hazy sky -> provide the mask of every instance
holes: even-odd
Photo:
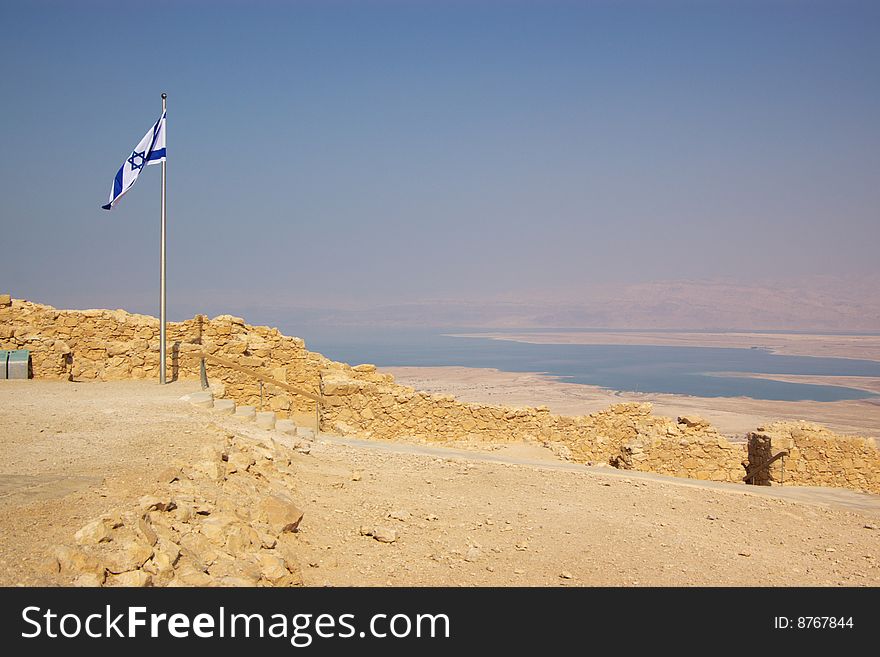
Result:
[[[180,319],[226,299],[231,311],[249,301],[332,306],[436,298],[508,298],[522,287],[531,295],[597,284],[676,279],[730,278],[750,282],[813,275],[878,274],[880,259],[880,2],[478,2],[4,2],[0,3],[0,60],[4,153],[0,161],[0,290],[58,306],[119,307],[155,313],[158,284],[159,167],[150,167],[114,211],[102,211],[115,171],[160,113],[160,92],[168,92],[169,310]]]

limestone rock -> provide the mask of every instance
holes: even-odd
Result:
[[[691,428],[706,427],[710,426],[710,423],[704,419],[698,416],[681,416],[677,418],[678,424],[683,424]]]
[[[153,555],[153,551],[151,547],[137,540],[127,540],[123,539],[120,545],[114,547],[103,554],[103,564],[110,573],[118,574],[138,569],[142,567]]]
[[[258,532],[248,525],[236,525],[231,528],[226,537],[225,548],[231,555],[239,555],[244,554],[262,545],[262,541]]]
[[[242,452],[237,452],[229,456],[228,465],[228,470],[230,473],[247,471],[251,466],[255,464],[255,460],[250,456]]]
[[[75,533],[74,538],[78,545],[97,545],[97,544],[111,541],[111,527],[109,522],[103,519],[97,519],[87,524]]]
[[[199,527],[200,533],[213,543],[221,545],[225,544],[226,538],[232,527],[238,520],[234,515],[222,512],[213,514],[202,521]]]
[[[153,581],[151,575],[140,570],[121,573],[117,575],[111,575],[107,580],[106,585],[120,587],[146,587],[151,586]]]
[[[89,553],[82,549],[72,548],[68,546],[57,546],[54,551],[55,558],[57,559],[59,567],[59,571],[62,575],[81,574],[85,574],[90,573],[95,575],[103,581],[105,573],[105,568],[94,554]]]
[[[136,529],[139,536],[146,544],[152,547],[156,544],[158,537],[151,525],[145,517],[142,517],[137,519]]]
[[[80,587],[101,587],[104,583],[105,579],[103,574],[100,576],[94,573],[83,573],[75,578],[73,582],[73,586]]]
[[[138,501],[138,506],[144,511],[169,511],[176,508],[176,504],[173,500],[165,498],[164,499],[153,495],[144,495]]]
[[[265,553],[260,553],[259,558],[262,576],[267,580],[271,582],[275,582],[289,576],[289,572],[286,567],[283,559],[276,555]]]
[[[243,588],[250,588],[258,586],[258,579],[239,575],[237,576],[228,576],[217,579],[217,585],[224,587],[228,587],[232,588],[236,587]]]
[[[180,468],[176,466],[169,466],[160,471],[155,478],[158,482],[163,484],[172,483],[180,479]]]
[[[210,565],[218,558],[219,554],[217,549],[206,536],[198,532],[192,532],[181,537],[180,541],[181,555],[187,557],[201,568],[206,568]]]
[[[173,586],[181,586],[202,587],[211,585],[213,581],[211,577],[206,573],[191,566],[185,566],[176,571],[174,580],[168,585]]]
[[[278,534],[296,531],[303,517],[303,512],[287,497],[279,494],[265,497],[258,503],[256,511],[256,519],[267,524],[273,533]]]
[[[155,548],[152,562],[157,574],[161,574],[171,572],[177,562],[180,555],[180,549],[176,544],[162,539]]]
[[[371,535],[376,540],[383,543],[393,543],[398,540],[399,536],[397,530],[383,526],[377,526],[372,531]]]
[[[195,470],[203,474],[212,480],[217,481],[223,480],[227,474],[225,462],[216,460],[207,460],[199,462],[194,465]]]

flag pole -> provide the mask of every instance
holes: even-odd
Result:
[[[161,161],[161,244],[160,267],[160,385],[166,384],[166,160]],[[162,116],[165,116],[167,95],[164,91],[161,95],[162,101]],[[166,129],[166,141],[167,139],[167,118],[162,129]]]

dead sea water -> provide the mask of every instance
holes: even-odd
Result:
[[[446,334],[457,332],[449,329],[389,330],[346,328],[300,331],[309,349],[320,352],[331,359],[352,364],[372,363],[378,366],[457,366],[495,369],[512,372],[546,373],[567,382],[593,385],[620,391],[679,394],[706,397],[746,397],[765,400],[798,401],[832,401],[869,398],[877,396],[867,391],[841,386],[805,384],[719,374],[724,373],[780,375],[880,376],[880,362],[852,359],[778,355],[759,349],[617,345],[532,344],[482,338],[452,337]]]

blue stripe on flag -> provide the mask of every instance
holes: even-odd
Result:
[[[155,151],[150,152],[148,156],[147,161],[151,161],[160,159],[166,156],[166,148],[162,148]]]
[[[113,197],[110,202],[106,205],[101,206],[102,209],[109,210],[112,208],[112,204],[120,195],[122,190],[123,178],[123,174],[124,164],[118,171],[114,179],[113,192]]]
[[[114,199],[118,197],[122,190],[123,180],[123,176],[124,164],[118,171],[115,177],[114,182]]]

